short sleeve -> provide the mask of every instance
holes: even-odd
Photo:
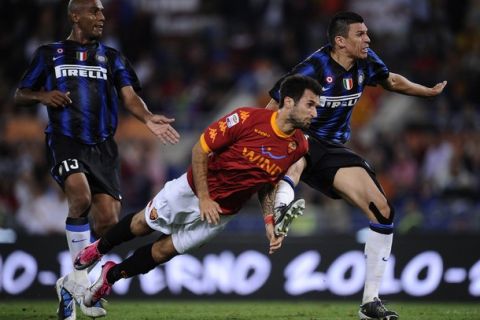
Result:
[[[239,137],[248,123],[248,119],[250,115],[250,112],[243,108],[239,108],[209,125],[203,133],[200,142],[204,151],[208,152],[220,150],[233,144]]]
[[[135,91],[137,92],[141,90],[140,82],[131,64],[126,57],[115,51],[114,59],[112,67],[112,71],[114,76],[114,84],[118,91],[123,87],[128,86],[132,86]]]
[[[376,54],[373,50],[369,49],[367,58],[366,63],[367,73],[366,84],[372,86],[376,86],[380,82],[388,78],[389,74],[389,70],[385,64]]]
[[[27,88],[34,90],[39,90],[45,85],[46,77],[46,61],[47,63],[46,54],[47,48],[43,46],[37,49],[34,54],[33,58],[24,74],[21,79],[19,86],[20,89]]]

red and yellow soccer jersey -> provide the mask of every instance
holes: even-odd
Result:
[[[277,113],[266,109],[241,107],[210,125],[201,136],[200,141],[203,150],[210,154],[208,162],[208,171],[207,178],[210,197],[220,205],[224,214],[235,214],[248,199],[266,184],[276,184],[284,175],[289,167],[308,152],[308,143],[301,130],[296,130],[291,136],[281,132],[275,122]],[[191,166],[186,174],[190,185],[195,192]]]

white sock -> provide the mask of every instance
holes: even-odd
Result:
[[[287,182],[283,180],[280,180],[278,184],[276,195],[275,194],[274,208],[276,208],[280,207],[284,205],[287,205],[294,200],[295,195],[294,190],[291,185]]]
[[[379,290],[390,254],[393,240],[393,234],[382,234],[369,229],[365,246],[366,268],[366,276],[362,304],[372,301],[374,298],[379,296]]]
[[[81,225],[66,224],[66,236],[68,244],[69,251],[73,262],[79,252],[88,245],[90,244],[91,235],[89,223]],[[77,290],[81,290],[81,288],[73,290],[70,286],[72,281],[77,285],[87,288],[91,285],[87,274],[87,270],[79,270],[73,269],[73,271],[68,275],[65,283],[69,281],[70,285],[65,284],[65,288],[75,294],[77,294]]]

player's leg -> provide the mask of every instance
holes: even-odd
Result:
[[[119,280],[125,278],[129,278],[141,274],[147,273],[158,265],[166,262],[178,254],[173,244],[171,235],[161,237],[159,240],[142,247],[138,249],[129,257],[118,264],[111,261],[106,262],[102,267],[102,271],[100,276],[85,294],[84,303],[87,307],[93,305],[103,297],[109,294],[114,283]]]
[[[78,253],[88,246],[91,240],[91,233],[88,219],[88,215],[92,208],[91,193],[87,179],[84,173],[73,173],[65,181],[65,192],[69,206],[69,215],[67,219],[67,236],[70,253],[74,259]],[[90,285],[87,273],[87,270],[74,270],[63,278],[63,290],[71,293],[76,301],[80,302],[86,290]],[[81,305],[81,310],[85,315],[93,317],[104,317],[107,313],[100,301],[89,309]]]
[[[90,243],[90,228],[87,215],[91,204],[90,189],[85,174],[81,172],[77,172],[69,175],[65,178],[64,189],[69,208],[68,214],[66,220],[66,227],[65,229],[68,247],[72,260],[84,247]],[[81,271],[73,270],[71,273],[59,279],[56,284],[56,290],[59,301],[58,315],[60,319],[75,319],[75,304],[72,298],[82,296],[84,291],[90,285],[86,271]],[[71,165],[76,168],[78,163],[65,161],[61,166],[66,166]]]
[[[90,228],[88,220],[88,215],[91,204],[91,194],[87,179],[84,173],[80,172],[69,175],[66,179],[64,185],[64,189],[68,204],[69,209],[66,224],[66,233],[69,249],[72,259],[77,255],[80,250],[90,243]]]
[[[290,225],[296,217],[302,215],[305,208],[305,201],[301,199],[294,200],[295,196],[294,188],[299,182],[302,174],[307,164],[306,160],[302,157],[287,170],[287,174],[278,182],[276,189],[272,191],[275,192],[274,205],[274,211],[275,233],[278,235],[287,235]]]
[[[91,208],[90,212],[90,216],[92,220],[94,234],[98,237],[103,236],[106,232],[108,230],[118,222],[119,217],[121,208],[121,202],[108,194],[104,193],[98,193],[93,195],[93,199]]]
[[[66,222],[66,233],[70,254],[73,260],[80,251],[90,243],[91,239],[91,234],[88,216],[92,207],[92,197],[95,178],[97,172],[91,169],[95,167],[93,164],[100,162],[101,153],[100,146],[92,146],[79,143],[73,139],[65,136],[53,135],[48,134],[46,139],[49,161],[52,166],[51,172],[53,177],[62,187],[65,193],[69,207],[68,216]],[[57,283],[57,293],[59,288],[58,285],[60,282],[61,289],[70,292],[78,303],[84,292],[90,285],[86,270],[81,271],[73,270],[74,271],[64,277]],[[98,317],[106,315],[106,311],[102,308],[98,308],[86,310],[82,307],[82,311],[88,311],[87,315]],[[114,153],[105,152],[107,156]]]
[[[390,320],[397,319],[398,315],[395,312],[386,310],[378,299],[380,286],[391,250],[393,238],[393,223],[394,213],[393,209],[388,202],[378,182],[362,167],[345,167],[337,170],[334,179],[333,186],[335,191],[348,201],[362,210],[366,215],[370,221],[370,227],[365,245],[366,267],[366,275],[364,291],[362,302],[362,308],[359,313],[362,319],[385,319]]]
[[[68,212],[66,220],[66,235],[69,251],[73,261],[79,251],[89,244],[90,240],[90,227],[88,221],[88,215],[92,202],[91,190],[89,182],[85,173],[88,172],[87,168],[84,163],[84,156],[90,147],[79,143],[73,139],[60,135],[46,134],[46,148],[52,176],[55,180],[62,188],[66,196],[68,204]],[[86,275],[81,274],[80,278],[86,278]]]
[[[130,214],[126,216],[118,223],[108,230],[100,239],[83,250],[76,258],[74,264],[75,268],[81,270],[87,268],[100,259],[102,255],[108,252],[114,247],[135,237],[150,234],[154,229],[168,235],[172,233],[171,225],[175,217],[172,213],[170,206],[178,206],[179,209],[183,204],[187,208],[194,207],[198,207],[198,202],[192,201],[196,198],[191,190],[185,177],[184,179],[177,179],[167,182],[162,190],[147,205],[143,210],[135,214]],[[186,193],[186,189],[188,194],[184,197],[181,196]]]
[[[153,243],[144,246],[138,249],[129,257],[118,264],[108,261],[102,268],[102,272],[99,278],[86,292],[84,302],[87,306],[91,305],[109,293],[113,284],[120,279],[125,278],[129,278],[141,274],[145,274],[157,266],[166,262],[178,255],[191,251],[208,242],[222,231],[233,216],[221,216],[220,221],[217,225],[211,224],[200,220],[200,214],[197,206],[197,211],[179,212],[176,214],[169,215],[169,209],[164,207],[162,211],[157,213],[167,219],[167,214],[172,218],[168,223],[172,231],[172,235],[164,235]],[[144,214],[135,216],[134,220],[138,220],[140,230],[146,226],[146,219],[150,219],[152,212],[148,210],[153,208],[147,206],[147,210]],[[190,204],[198,204],[196,197],[192,197]],[[177,214],[181,217],[178,219],[174,219]],[[115,227],[106,233],[108,235]],[[148,225],[153,225],[151,220]],[[186,207],[192,207],[188,203]],[[161,229],[166,227],[162,224]],[[172,224],[173,220],[177,223]]]
[[[287,172],[283,178],[279,182],[277,186],[274,205],[276,209],[285,206],[289,204],[294,200],[295,194],[294,189],[299,182],[302,174],[307,164],[306,160],[303,157],[287,169]]]
[[[149,234],[154,231],[146,224],[144,216],[144,210],[140,211],[141,212],[129,214],[124,217],[116,224],[112,227],[99,239],[82,250],[77,256],[74,262],[74,267],[80,271],[89,267],[100,260],[102,256],[112,250],[115,246],[139,236],[143,236]]]
[[[164,187],[145,208],[131,219],[130,228],[130,233],[135,235],[148,233],[152,230],[159,231],[165,235],[153,243],[137,249],[130,257],[118,264],[110,261],[103,266],[101,276],[88,290],[85,297],[85,304],[90,305],[108,293],[114,282],[120,279],[146,273],[158,265],[166,262],[175,256],[192,250],[206,243],[224,229],[233,216],[221,216],[218,224],[210,224],[200,219],[199,205],[198,200],[189,185],[185,173],[180,178],[167,182]],[[122,222],[110,229],[100,241],[98,248],[101,253],[105,250],[100,247],[104,239],[108,239],[108,250],[123,236],[118,227]],[[117,232],[117,240],[110,236]],[[128,233],[125,227],[123,232]]]
[[[104,235],[107,231],[118,222],[121,208],[121,196],[120,187],[118,150],[114,140],[110,138],[98,145],[92,146],[84,151],[82,155],[83,161],[87,163],[89,184],[92,195],[92,204],[90,210],[90,217],[92,222],[93,230],[92,243],[97,238]],[[95,243],[95,245],[86,247],[82,252],[87,252],[83,255],[89,256],[87,260],[100,257],[90,256],[96,251],[92,249],[99,243]],[[128,230],[130,222],[125,223]],[[77,265],[77,269],[84,269],[87,267],[81,268]],[[77,263],[77,255],[74,264]],[[95,262],[92,262],[89,266]]]

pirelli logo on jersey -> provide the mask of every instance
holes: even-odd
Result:
[[[327,96],[321,96],[320,99],[320,107],[330,108],[345,107],[350,107],[354,106],[356,102],[360,99],[362,93],[361,92],[356,94],[341,96],[335,96],[331,97]]]
[[[70,65],[60,65],[55,67],[55,75],[57,79],[63,77],[84,77],[94,79],[100,79],[107,80],[107,69],[99,66]]]

